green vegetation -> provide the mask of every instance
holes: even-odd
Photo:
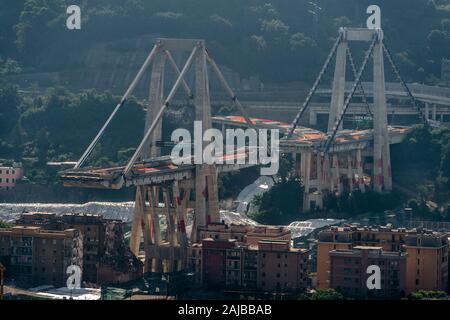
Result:
[[[7,221],[0,220],[0,229],[5,228],[10,228],[11,226],[12,225],[6,222]]]
[[[441,291],[430,291],[420,290],[420,291],[413,293],[408,296],[408,300],[449,300],[450,298],[445,292]]]
[[[233,198],[237,197],[244,187],[252,183],[259,177],[259,167],[251,167],[239,171],[235,171],[226,173],[219,175],[218,183],[219,197],[221,199]]]
[[[407,201],[407,206],[412,208],[415,216],[431,220],[443,220],[450,221],[450,128],[445,127],[431,131],[427,130],[424,126],[417,126],[404,143],[393,147],[391,155],[394,180],[399,186],[419,195]]]
[[[300,300],[308,300],[325,301],[340,300],[344,300],[344,296],[340,293],[333,289],[318,289],[310,293],[306,293],[299,295],[297,299]]]
[[[62,161],[75,160],[82,152],[97,131],[119,99],[108,93],[98,93],[93,90],[78,94],[74,94],[62,88],[51,88],[44,94],[35,98],[26,98],[19,95],[16,87],[0,82],[0,121],[2,125],[0,129],[0,158],[22,160],[25,166],[27,178],[32,182],[46,184],[56,183],[56,171],[47,168],[46,163],[50,161]],[[122,162],[127,159],[137,144],[139,139],[142,135],[144,114],[141,106],[137,104],[134,100],[130,100],[125,108],[121,112],[120,118],[113,122],[111,128],[106,134],[101,144],[94,150],[89,165],[109,165]]]
[[[51,71],[79,67],[78,63],[68,64],[71,56],[80,54],[96,43],[113,40],[128,39],[145,34],[150,34],[181,38],[205,38],[218,61],[245,75],[257,74],[266,82],[306,81],[314,78],[331,45],[339,26],[365,26],[366,9],[372,2],[368,0],[350,0],[344,1],[320,0],[321,11],[319,17],[319,24],[316,30],[310,10],[309,0],[301,0],[289,2],[278,0],[224,1],[212,0],[155,0],[151,1],[137,0],[101,0],[93,2],[74,1],[81,6],[82,18],[82,29],[75,32],[65,29],[67,3],[63,0],[15,0],[0,3],[0,58],[17,60],[26,71]],[[381,0],[377,2],[382,8],[383,25],[389,43],[399,62],[401,68],[409,81],[437,83],[440,76],[440,66],[442,58],[450,58],[450,4],[448,0]],[[414,28],[410,27],[414,20]]]
[[[380,194],[370,191],[364,193],[357,191],[336,196],[332,194],[327,195],[324,200],[325,211],[329,217],[349,218],[368,213],[379,213],[397,208],[403,205],[412,208],[414,217],[419,219],[439,221],[450,221],[450,127],[431,131],[420,125],[415,127],[404,142],[398,145],[393,145],[391,153],[395,184],[400,186],[413,194],[417,192],[418,198],[411,198],[396,190],[388,194]],[[281,166],[280,172],[284,172],[283,176],[272,189],[254,199],[254,204],[259,207],[259,211],[252,214],[252,218],[261,223],[278,224],[285,224],[299,219],[299,214],[304,218],[312,217],[314,213],[302,212],[302,199],[303,189],[300,181],[295,179],[287,178],[288,169],[291,164],[287,163]]]
[[[346,193],[336,196],[330,193],[324,200],[324,206],[326,210],[338,213],[345,213],[352,217],[362,213],[377,212],[382,212],[400,206],[402,203],[402,195],[395,192],[388,194],[380,194],[373,191],[368,191],[364,193],[360,191],[355,191],[350,194]]]
[[[270,224],[277,225],[288,224],[292,221],[298,219],[299,212],[302,211],[303,198],[302,196],[304,189],[300,180],[298,179],[288,179],[290,180],[278,182],[268,191],[259,196],[256,196],[253,201],[254,205],[258,206],[259,208],[258,212],[250,214],[250,217],[263,224]]]
[[[289,155],[281,155],[279,165],[278,179],[272,188],[268,191],[259,196],[255,196],[252,203],[258,208],[258,212],[249,213],[250,217],[260,223],[267,224],[288,224],[292,221],[298,218],[298,213],[302,211],[304,187],[300,179],[289,176],[293,166],[293,158]]]

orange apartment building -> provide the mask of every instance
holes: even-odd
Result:
[[[331,288],[332,269],[330,252],[337,251],[351,251],[359,246],[378,247],[386,254],[402,252],[406,253],[405,277],[405,295],[421,289],[428,290],[446,290],[448,275],[448,240],[445,234],[418,229],[408,230],[401,228],[396,229],[389,225],[377,228],[361,227],[357,225],[339,227],[335,226],[321,232],[317,244],[317,288]]]
[[[446,235],[435,233],[419,233],[409,235],[406,239],[405,247],[408,254],[406,273],[406,290],[408,293],[420,290],[446,290],[448,282],[448,249],[449,251],[448,239]]]
[[[336,289],[349,296],[362,297],[399,298],[405,296],[406,268],[406,260],[407,254],[404,252],[384,252],[381,247],[357,246],[350,250],[333,250],[329,253],[330,259],[330,287]],[[380,266],[381,276],[380,280],[381,284],[381,290],[369,290],[366,283],[367,279],[367,268],[372,265]]]

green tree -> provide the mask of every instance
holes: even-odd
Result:
[[[316,291],[311,294],[310,300],[322,300],[320,301],[329,300],[344,300],[344,296],[340,293],[333,289],[317,289]]]
[[[410,294],[408,297],[409,300],[449,300],[449,297],[445,292],[441,291],[429,291],[421,290]]]
[[[10,228],[11,226],[12,225],[6,222],[7,221],[0,220],[0,229],[5,228]]]

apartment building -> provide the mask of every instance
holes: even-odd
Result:
[[[332,287],[331,281],[332,273],[330,252],[337,251],[351,251],[357,246],[378,247],[386,254],[402,252],[406,253],[406,262],[405,271],[406,277],[404,290],[406,294],[419,290],[446,290],[448,275],[448,239],[444,234],[421,229],[407,230],[403,228],[396,229],[389,225],[376,228],[361,227],[357,225],[339,227],[333,226],[321,232],[317,244],[317,288],[328,288]]]
[[[83,281],[88,283],[111,282],[115,282],[116,278],[128,279],[137,277],[143,270],[139,270],[139,264],[127,251],[123,243],[123,222],[111,219],[105,219],[102,215],[88,214],[74,214],[70,213],[62,215],[58,215],[51,213],[25,213],[16,221],[16,225],[29,226],[39,226],[46,230],[56,230],[75,229],[80,231],[83,237]],[[129,267],[131,274],[126,270],[126,261],[118,261],[120,260],[133,260],[133,265]],[[99,280],[99,269],[102,262],[101,276]],[[113,237],[107,235],[108,231],[110,233],[114,232]],[[106,264],[116,264],[116,267],[107,266]],[[117,269],[123,270],[119,274]]]
[[[406,290],[408,293],[420,290],[439,290],[446,291],[448,283],[448,255],[449,247],[448,238],[445,234],[426,232],[422,233],[412,234],[406,238],[405,248],[408,255],[406,273]]]
[[[308,250],[290,248],[290,241],[284,240],[260,240],[256,246],[240,243],[235,239],[216,239],[208,238],[202,240],[202,244],[196,244],[195,249],[191,249],[189,259],[191,268],[201,272],[201,277],[197,277],[206,287],[215,289],[222,288],[245,291],[274,292],[289,292],[305,290],[307,286],[308,270]]]
[[[83,259],[83,242],[81,232],[75,229],[68,229],[61,231],[54,231],[44,230],[38,226],[16,226],[9,229],[0,229],[0,261],[4,264],[7,269],[7,277],[14,280],[16,284],[27,286],[49,285],[60,286],[65,286],[67,279],[66,271],[68,266],[73,265],[79,265],[82,269]]]
[[[11,190],[15,187],[17,182],[21,179],[23,178],[23,168],[21,163],[14,162],[11,166],[5,166],[1,164],[0,165],[0,189],[7,190]]]
[[[405,296],[406,268],[406,261],[407,253],[403,252],[386,252],[381,247],[357,246],[350,250],[333,250],[329,253],[330,259],[330,287],[335,289],[349,296],[365,298],[369,297],[390,298],[399,298]],[[367,283],[368,276],[367,271],[368,267],[374,265],[379,266],[381,273],[381,290],[368,290]]]
[[[258,244],[258,288],[270,292],[288,292],[306,289],[308,278],[308,250],[291,248],[289,242],[284,240],[261,240]]]

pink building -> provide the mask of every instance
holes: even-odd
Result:
[[[23,168],[21,163],[17,163],[15,162],[10,166],[4,166],[0,164],[0,189],[5,190],[9,190],[13,189],[16,185],[17,181],[23,178]]]

